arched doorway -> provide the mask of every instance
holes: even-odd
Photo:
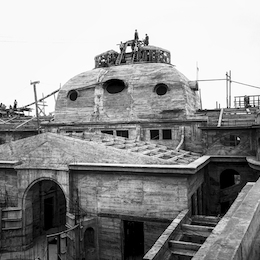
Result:
[[[225,169],[220,175],[220,202],[221,214],[225,214],[228,210],[236,198],[241,189],[240,180],[240,176],[238,172],[232,169]]]
[[[65,196],[61,188],[56,182],[52,180],[47,179],[38,181],[29,188],[26,194],[25,199],[24,205],[25,211],[25,221],[26,233],[31,234],[33,239],[44,234],[56,232],[65,229],[66,219],[66,201]]]

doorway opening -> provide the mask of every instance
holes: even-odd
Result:
[[[129,221],[124,221],[124,259],[127,260],[134,259],[138,260],[143,258],[144,252],[144,227],[143,222]]]
[[[42,180],[37,182],[32,186],[28,189],[25,199],[25,225],[28,227],[32,227],[32,235],[34,239],[42,235],[47,233],[47,234],[64,230],[66,222],[66,201],[65,196],[62,190],[57,183],[51,180]]]

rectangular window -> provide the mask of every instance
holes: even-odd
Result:
[[[159,130],[150,130],[150,139],[153,140],[159,140]]]
[[[171,129],[163,129],[162,131],[163,139],[166,140],[172,139],[172,133]]]
[[[113,130],[102,130],[101,133],[103,133],[113,135]]]
[[[116,133],[117,136],[119,136],[123,137],[128,138],[129,134],[128,136],[128,131],[126,130],[117,130]]]

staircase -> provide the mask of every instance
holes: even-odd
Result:
[[[169,246],[171,253],[175,258],[172,259],[185,260],[192,259],[192,258],[200,248],[207,238],[211,233],[219,221],[221,219],[217,217],[197,215],[190,218],[190,223],[181,224],[179,232],[174,240],[169,240]]]

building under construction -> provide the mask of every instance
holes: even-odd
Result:
[[[260,172],[260,120],[258,96],[242,97],[235,97],[235,107],[202,110],[197,81],[190,81],[172,65],[170,52],[162,48],[144,44],[137,40],[130,40],[122,44],[119,52],[110,50],[95,57],[95,68],[71,78],[58,92],[54,117],[40,116],[36,118],[17,113],[7,117],[2,110],[0,121],[0,249],[1,259],[92,259],[124,259],[167,260],[259,259],[260,253],[259,221],[260,207],[260,184],[258,180]]]

